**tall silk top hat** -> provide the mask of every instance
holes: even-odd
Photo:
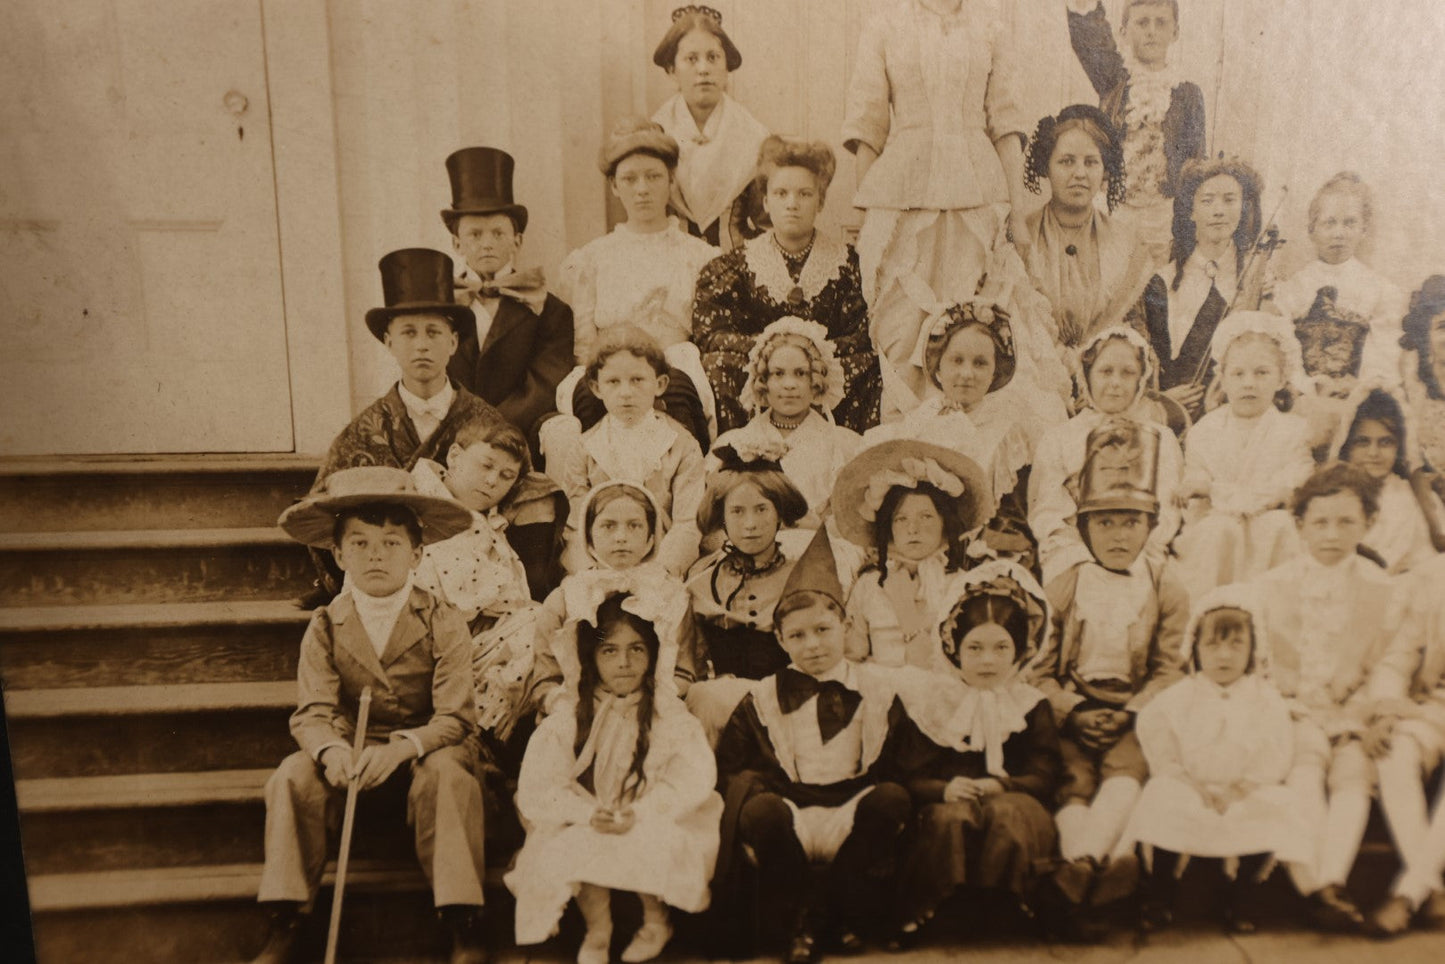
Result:
[[[364,466],[337,471],[322,481],[320,488],[283,512],[277,524],[297,541],[318,548],[333,548],[336,518],[342,510],[368,505],[392,505],[404,507],[415,513],[422,529],[422,543],[428,544],[444,540],[468,529],[472,523],[471,511],[451,499],[420,494],[409,472],[399,468],[383,466]]]
[[[388,325],[395,316],[407,314],[436,314],[444,316],[460,336],[475,326],[475,317],[469,307],[455,303],[453,295],[453,263],[451,258],[441,252],[423,248],[409,248],[388,253],[379,262],[385,306],[368,310],[365,319],[368,328],[377,339],[384,341]]]
[[[512,188],[514,161],[510,154],[498,149],[485,147],[462,148],[448,156],[445,163],[451,184],[452,206],[441,211],[441,216],[449,231],[455,233],[457,220],[464,215],[508,214],[514,218],[518,233],[525,232],[529,216],[526,207],[514,202]]]
[[[779,599],[785,599],[792,594],[803,591],[814,591],[830,597],[842,608],[847,600],[838,574],[836,561],[826,527],[820,527],[789,573]]]
[[[1086,459],[1079,478],[1078,513],[1115,510],[1135,510],[1157,515],[1159,509],[1158,490],[1159,428],[1127,418],[1109,418],[1089,433],[1086,444]]]

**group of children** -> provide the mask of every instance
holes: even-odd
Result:
[[[728,936],[762,915],[784,931],[784,960],[806,964],[828,949],[910,945],[961,887],[993,889],[1058,939],[1097,940],[1103,908],[1138,892],[1141,927],[1168,925],[1178,879],[1192,857],[1222,862],[1221,922],[1234,933],[1255,929],[1258,885],[1282,864],[1320,927],[1397,935],[1411,926],[1445,927],[1445,807],[1426,790],[1445,748],[1445,606],[1431,589],[1445,574],[1432,527],[1445,513],[1420,475],[1399,375],[1414,364],[1430,383],[1445,304],[1421,307],[1403,356],[1380,348],[1397,326],[1353,254],[1369,204],[1349,178],[1328,183],[1310,213],[1321,265],[1261,311],[1226,308],[1212,273],[1201,304],[1221,307],[1207,334],[1165,321],[1091,326],[1066,345],[1049,342],[1035,292],[1008,245],[991,249],[973,297],[928,307],[917,335],[880,370],[870,265],[811,227],[834,171],[827,146],[767,138],[757,179],[772,226],[723,257],[667,214],[680,146],[655,123],[628,117],[609,133],[598,164],[629,218],[563,266],[570,307],[514,264],[528,212],[511,198],[511,157],[483,147],[449,157],[454,203],[442,214],[467,269],[423,248],[393,252],[380,262],[385,303],[365,319],[399,364],[401,380],[336,439],[310,496],[283,514],[281,526],[316,552],[324,597],[302,642],[294,753],[267,784],[266,868],[259,896],[275,913],[262,963],[289,961],[325,866],[328,823],[345,788],[404,787],[418,854],[453,940],[453,964],[483,961],[484,804],[515,808],[526,837],[507,868],[518,944],[549,940],[573,901],[585,926],[578,961],[611,959],[613,890],[639,894],[642,923],[619,953],[625,962],[652,960],[673,936],[672,910],[711,914]],[[1171,0],[1132,0],[1124,14],[1129,57],[1117,54],[1100,11],[1069,2],[1076,48],[1122,132],[1130,214],[1145,239],[1197,151],[1203,102],[1166,68],[1179,14]],[[1376,788],[1404,869],[1367,918],[1346,889]],[[715,11],[689,7],[662,46],[730,48]],[[1209,389],[1161,392],[1161,365],[1198,365]],[[364,751],[353,755],[359,696],[373,691]],[[1167,348],[1169,336],[1205,346],[1197,362]],[[920,278],[902,272],[890,297],[914,297]],[[932,228],[908,211],[919,257]],[[922,400],[891,412],[906,381]],[[1338,337],[1359,349],[1339,367]],[[1249,219],[1236,209],[1221,244]]]

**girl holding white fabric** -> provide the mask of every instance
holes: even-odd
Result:
[[[1258,672],[1268,654],[1263,622],[1245,586],[1235,585],[1214,590],[1195,604],[1182,655],[1191,672],[1140,710],[1135,728],[1151,771],[1125,833],[1125,844],[1134,839],[1152,850],[1144,924],[1155,927],[1169,922],[1181,855],[1238,859],[1238,871],[1222,906],[1226,928],[1239,934],[1255,931],[1252,909],[1256,887],[1270,855],[1286,861],[1303,859],[1311,853],[1311,838],[1285,782],[1293,762],[1293,725],[1288,704],[1265,676]]]
[[[663,637],[684,601],[675,594],[597,593],[574,613],[576,646],[560,653],[568,700],[539,727],[527,748],[515,801],[529,833],[505,882],[516,896],[516,939],[519,944],[538,944],[554,934],[567,901],[575,898],[588,927],[578,955],[579,964],[605,964],[610,958],[611,929],[610,890],[637,891],[643,906],[643,923],[620,959],[637,963],[657,957],[672,935],[668,906],[699,913],[709,905],[708,883],[716,857],[722,802],[714,790],[716,770],[700,725],[687,712],[671,687],[677,640]]]

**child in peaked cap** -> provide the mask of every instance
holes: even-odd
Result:
[[[715,892],[736,897],[738,860],[753,858],[761,879],[788,892],[792,921],[784,962],[807,964],[819,957],[818,942],[825,932],[846,953],[861,949],[860,926],[892,927],[877,908],[891,906],[887,888],[899,836],[912,812],[907,790],[896,783],[879,781],[875,769],[890,731],[901,710],[889,671],[846,661],[843,596],[826,529],[819,530],[792,570],[774,611],[775,634],[789,661],[782,669],[754,683],[724,728],[717,747],[719,786],[725,797],[724,840]]]
[[[449,499],[419,494],[409,474],[398,468],[372,466],[341,470],[325,479],[318,490],[283,513],[278,524],[297,541],[332,552],[351,580],[348,588],[314,614],[301,644],[298,674],[299,701],[289,725],[300,749],[285,759],[266,785],[265,861],[258,899],[273,909],[271,935],[256,962],[280,964],[293,958],[303,913],[312,906],[326,859],[328,813],[353,780],[366,792],[394,781],[404,781],[418,857],[452,936],[452,964],[481,964],[485,957],[479,920],[483,897],[483,801],[469,738],[476,727],[469,632],[459,612],[412,583],[424,546],[464,531],[472,520],[468,509]],[[352,750],[359,698],[367,686],[374,690],[364,751],[353,761]]]

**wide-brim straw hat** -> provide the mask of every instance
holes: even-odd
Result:
[[[983,524],[992,513],[993,497],[988,475],[973,460],[952,449],[911,439],[888,440],[863,450],[844,466],[836,480],[830,504],[834,514],[839,533],[860,547],[871,548],[874,543],[874,522],[863,515],[863,504],[870,484],[883,471],[903,472],[905,460],[931,460],[940,468],[963,483],[963,492],[956,497],[965,531]]]
[[[297,541],[318,548],[333,548],[336,519],[343,510],[368,505],[392,505],[404,507],[414,512],[421,526],[423,544],[438,542],[467,530],[472,524],[472,512],[452,499],[420,494],[410,474],[403,469],[383,466],[367,466],[340,470],[323,479],[321,487],[281,514],[277,524]]]

